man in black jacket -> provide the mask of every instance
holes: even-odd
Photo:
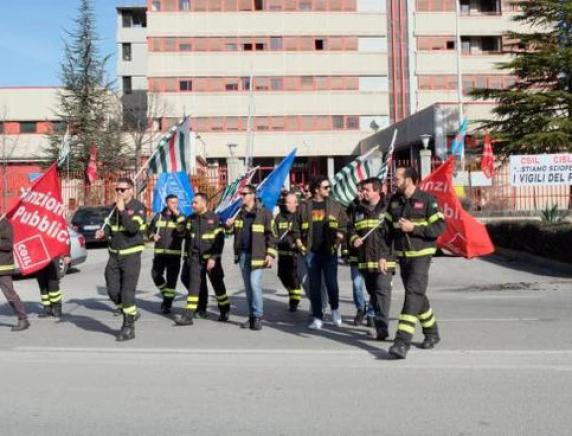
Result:
[[[179,201],[176,195],[171,194],[166,197],[166,207],[159,213],[155,215],[150,224],[149,229],[149,238],[155,241],[154,256],[151,272],[152,279],[163,296],[163,300],[161,306],[161,311],[164,315],[170,313],[173,301],[176,295],[176,286],[180,270],[182,247],[182,243],[185,231],[185,217],[180,213],[179,206]],[[166,279],[164,276],[166,271]]]
[[[13,231],[12,226],[5,217],[0,220],[0,285],[5,297],[17,316],[17,324],[12,327],[12,331],[21,331],[29,328],[30,324],[23,303],[14,289],[12,280],[12,276],[15,271],[15,266],[13,254]]]
[[[134,186],[133,181],[127,178],[121,178],[117,180],[116,191],[116,199],[111,215],[106,221],[103,229],[96,231],[96,239],[106,238],[108,242],[109,257],[105,272],[106,284],[110,298],[123,312],[123,324],[117,338],[118,342],[134,339],[135,335],[135,321],[138,316],[135,298],[135,293],[141,267],[141,253],[145,250],[144,237],[147,228],[146,221],[146,209],[144,205],[134,198]]]
[[[394,357],[404,359],[409,349],[415,330],[417,319],[421,324],[425,338],[420,347],[426,349],[433,348],[440,340],[436,319],[426,294],[431,260],[436,251],[436,243],[438,236],[445,231],[444,216],[433,196],[417,187],[419,177],[417,171],[411,167],[396,169],[395,180],[398,192],[391,197],[386,214],[385,224],[389,237],[389,243],[394,245],[394,253],[399,257],[400,271],[405,290],[405,298],[394,343],[388,350]],[[385,258],[380,261],[380,271],[387,271],[389,259]]]
[[[208,297],[206,278],[208,276],[215,293],[220,313],[219,321],[225,322],[229,320],[230,302],[224,282],[224,272],[222,267],[221,258],[224,245],[225,233],[217,214],[207,209],[207,194],[199,192],[195,194],[192,204],[193,214],[187,219],[185,240],[186,262],[185,274],[182,279],[189,292],[187,299],[186,309],[184,313],[175,317],[175,324],[180,325],[192,325],[195,312],[206,313]]]

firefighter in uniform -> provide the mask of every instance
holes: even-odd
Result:
[[[199,309],[206,309],[208,294],[204,297],[204,308],[198,308],[201,289],[206,289],[206,276],[208,276],[215,293],[220,313],[218,321],[225,322],[229,320],[230,302],[223,279],[224,273],[222,268],[221,257],[224,245],[225,232],[216,213],[209,211],[207,207],[207,195],[203,193],[196,193],[192,203],[193,213],[187,220],[186,226],[185,247],[186,255],[185,259],[187,272],[183,279],[189,291],[185,313],[175,316],[174,320],[177,325],[192,325],[195,312]]]
[[[349,218],[353,224],[349,227],[349,242],[357,251],[357,266],[364,279],[366,288],[370,296],[370,301],[375,313],[374,324],[376,339],[381,341],[386,339],[388,335],[389,314],[391,301],[392,279],[395,269],[395,264],[388,241],[387,229],[383,226],[385,207],[381,196],[382,182],[377,178],[364,179],[360,184],[363,196],[363,201],[353,209],[352,214]],[[380,259],[386,259],[386,269],[380,270]]]
[[[105,271],[106,285],[110,298],[123,313],[123,323],[117,338],[118,342],[134,339],[135,335],[135,322],[139,315],[136,308],[135,293],[141,267],[141,253],[145,250],[144,235],[146,231],[146,209],[144,205],[134,198],[134,185],[131,179],[121,178],[117,180],[116,191],[116,200],[112,213],[105,223],[103,228],[96,232],[96,239],[106,238],[108,242],[109,257]]]
[[[60,279],[58,269],[60,262],[68,260],[61,257],[57,257],[51,261],[48,265],[36,273],[36,277],[40,290],[43,313],[38,316],[43,318],[52,316],[58,318],[62,318],[62,311],[63,295],[60,288]]]
[[[289,298],[289,312],[295,312],[300,302],[302,293],[300,279],[298,275],[298,253],[296,245],[296,240],[300,237],[297,220],[297,198],[295,193],[286,193],[283,197],[279,213],[275,219],[275,233],[278,238],[277,246],[278,250],[278,276],[284,287],[288,290]]]
[[[153,262],[151,271],[151,275],[154,283],[162,294],[163,299],[161,306],[161,312],[168,315],[171,311],[172,303],[176,295],[176,287],[181,265],[182,242],[184,237],[185,229],[185,217],[179,212],[179,201],[176,195],[171,194],[166,197],[166,207],[159,213],[154,216],[149,226],[149,238],[155,241]]]
[[[252,185],[247,185],[242,188],[241,194],[243,205],[235,219],[231,218],[226,221],[226,229],[234,234],[234,247],[235,263],[239,263],[245,287],[249,310],[249,319],[240,326],[256,331],[262,330],[263,302],[263,294],[261,284],[262,274],[265,268],[271,268],[273,261],[277,255],[275,235],[272,214],[256,202],[256,188]]]
[[[18,320],[16,325],[12,326],[12,331],[21,331],[30,327],[24,305],[14,289],[13,285],[12,276],[15,271],[15,266],[13,254],[13,232],[12,225],[5,217],[0,220],[0,287],[7,301],[14,311]]]
[[[424,338],[421,348],[428,349],[433,348],[440,340],[436,319],[426,295],[429,269],[432,257],[436,251],[436,240],[445,229],[444,215],[438,208],[437,202],[433,196],[419,189],[416,185],[419,179],[418,172],[413,168],[397,168],[395,175],[397,191],[390,199],[386,213],[385,226],[389,236],[389,242],[393,244],[395,255],[399,257],[400,271],[405,290],[405,298],[397,329],[395,340],[388,352],[395,357],[404,359],[409,349],[415,330],[416,321],[419,320],[423,330]],[[387,271],[390,259],[385,258],[380,261],[380,270]]]

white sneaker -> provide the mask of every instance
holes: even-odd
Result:
[[[309,329],[314,330],[320,330],[322,327],[323,321],[317,318],[314,318],[312,322],[308,326]]]
[[[332,310],[332,320],[335,326],[340,327],[342,326],[342,318],[339,312],[339,310]]]

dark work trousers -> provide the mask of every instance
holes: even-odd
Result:
[[[281,282],[288,292],[289,296],[289,302],[290,306],[295,307],[298,305],[301,299],[301,282],[298,273],[298,256],[295,252],[291,254],[279,254],[278,261],[278,276]]]
[[[176,295],[176,287],[181,266],[181,260],[180,255],[164,255],[156,254],[153,260],[151,274],[153,281],[165,299],[174,299]]]
[[[403,257],[399,259],[401,276],[405,290],[405,297],[402,311],[400,317],[396,337],[396,341],[401,341],[409,345],[415,332],[416,321],[419,320],[423,329],[424,334],[429,334],[437,331],[437,324],[428,299],[426,295],[428,283],[428,275],[432,256],[410,257],[409,258]]]
[[[5,296],[5,297],[9,304],[12,308],[19,319],[27,319],[25,308],[20,298],[14,289],[11,275],[0,275],[0,287]]]
[[[221,313],[230,311],[230,300],[226,291],[224,280],[224,273],[222,267],[220,258],[216,260],[214,268],[209,272],[206,267],[207,259],[201,259],[197,256],[192,256],[186,259],[186,264],[182,278],[189,292],[186,309],[191,310],[196,310],[203,312],[207,310],[208,300],[207,275],[208,276],[216,296],[219,309]]]
[[[387,330],[389,323],[389,315],[390,311],[393,271],[388,271],[385,275],[378,272],[362,271],[361,273],[364,278],[365,286],[370,297],[370,303],[374,310],[375,316],[375,323],[377,327],[382,327]]]
[[[330,255],[314,252],[310,252],[306,257],[306,261],[308,266],[309,284],[313,315],[314,318],[323,319],[322,298],[321,288],[322,286],[322,277],[324,278],[328,295],[330,306],[332,310],[337,310],[339,306],[339,289],[337,276],[338,264],[338,259],[336,255]]]
[[[136,253],[125,255],[121,255],[110,253],[107,265],[106,264],[105,275],[106,285],[110,299],[118,306],[122,308],[124,314],[131,315],[136,315],[135,293],[139,277],[141,266],[141,253]]]
[[[60,287],[60,281],[56,262],[50,262],[47,266],[36,273],[36,278],[40,289],[42,305],[45,307],[51,306],[52,304],[61,303],[63,296]]]

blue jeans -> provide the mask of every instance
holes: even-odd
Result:
[[[241,253],[239,259],[239,264],[243,278],[250,316],[259,318],[263,316],[263,293],[261,283],[262,274],[264,270],[264,268],[252,270],[251,265],[251,255],[247,254]]]
[[[325,281],[330,305],[332,310],[337,310],[339,306],[339,290],[337,277],[338,259],[336,255],[327,255],[315,252],[311,252],[306,256],[306,260],[308,267],[310,296],[312,304],[312,310],[314,318],[323,319],[322,298],[321,290],[322,284],[322,274]]]
[[[375,310],[374,306],[371,301],[371,297],[369,302],[366,302],[366,297],[365,293],[366,289],[364,277],[356,266],[352,265],[351,264],[350,268],[352,284],[353,299],[356,309],[365,311],[368,316],[375,316]]]

